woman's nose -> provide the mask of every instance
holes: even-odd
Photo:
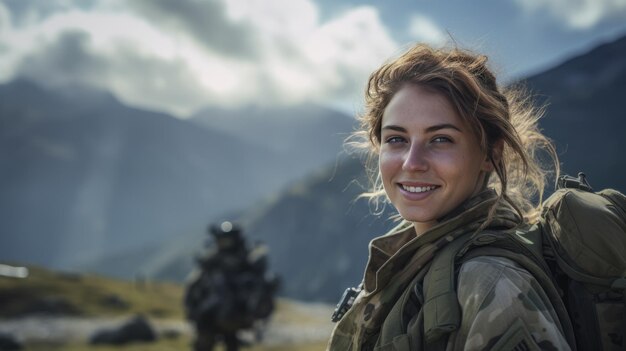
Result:
[[[423,146],[416,143],[410,145],[410,147],[406,153],[405,158],[403,164],[403,169],[410,171],[424,171],[428,169],[428,160]]]

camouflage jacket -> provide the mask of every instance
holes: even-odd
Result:
[[[464,233],[476,231],[484,221],[497,196],[493,190],[487,190],[470,199],[439,221],[437,225],[418,237],[410,225],[402,224],[384,236],[374,239],[370,244],[370,253],[363,280],[363,289],[357,297],[352,307],[335,326],[327,350],[333,351],[394,350],[490,350],[498,343],[506,345],[507,339],[524,337],[526,342],[560,350],[569,350],[568,346],[562,334],[560,323],[548,299],[535,279],[526,271],[510,260],[492,257],[477,257],[466,262],[461,266],[458,278],[457,294],[462,316],[461,327],[436,345],[426,343],[423,339],[423,327],[424,313],[419,302],[402,301],[409,309],[398,312],[399,299],[411,294],[403,294],[428,272],[430,262],[437,251]],[[507,229],[519,226],[522,221],[510,204],[502,202],[498,204],[494,219],[489,223],[489,228]],[[409,326],[412,332],[404,330],[397,335],[389,334],[390,325],[397,324],[396,319],[402,319],[404,327]],[[390,318],[390,311],[396,315],[401,318]]]

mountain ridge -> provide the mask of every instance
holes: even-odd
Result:
[[[220,214],[238,209],[277,190],[301,175],[305,167],[315,167],[315,162],[300,161],[301,167],[284,162],[283,157],[263,145],[256,144],[175,118],[167,114],[127,107],[109,93],[74,87],[68,90],[51,90],[22,79],[0,85],[0,167],[5,170],[0,176],[0,212],[6,219],[0,225],[3,235],[0,239],[0,255],[7,258],[62,267],[79,266],[101,255],[161,241],[199,223],[206,223]]]

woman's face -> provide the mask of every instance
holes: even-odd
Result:
[[[404,219],[413,222],[418,235],[436,224],[436,220],[444,215],[481,190],[486,171],[491,171],[492,167],[485,153],[481,150],[478,139],[445,96],[414,84],[407,84],[396,93],[384,111],[382,122],[379,166],[385,191],[388,197]]]

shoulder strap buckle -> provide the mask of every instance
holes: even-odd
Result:
[[[626,291],[626,278],[622,277],[615,280],[611,285],[611,289],[615,290],[619,290]]]
[[[362,284],[355,288],[351,287],[347,288],[342,296],[335,309],[331,318],[331,322],[338,322],[348,311],[352,306],[357,296],[362,289]]]
[[[573,177],[566,175],[560,176],[557,182],[557,189],[574,188],[583,190],[593,192],[593,189],[588,182],[586,176],[583,172],[578,172],[578,178]]]

